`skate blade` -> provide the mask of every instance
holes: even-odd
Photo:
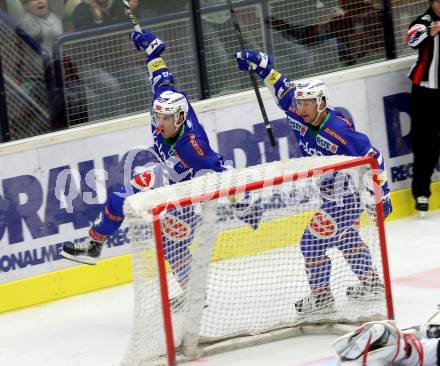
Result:
[[[60,255],[66,259],[74,261],[80,263],[91,265],[96,265],[97,261],[96,259],[88,256],[75,256],[70,254],[63,251],[61,251]]]
[[[334,307],[330,307],[313,310],[306,312],[302,313],[298,313],[297,311],[297,317],[300,318],[308,317],[312,316],[316,316],[334,313],[336,312],[336,308],[333,306]]]
[[[347,296],[347,298],[351,301],[359,302],[366,301],[375,301],[384,300],[385,296],[384,292],[381,293],[371,294],[355,297],[351,297]]]

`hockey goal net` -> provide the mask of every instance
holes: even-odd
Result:
[[[122,362],[123,366],[174,365],[177,359],[192,359],[205,354],[290,336],[299,330],[331,327],[337,324],[356,324],[369,320],[393,317],[380,191],[375,179],[377,164],[374,159],[335,156],[292,159],[218,173],[210,173],[192,180],[133,195],[127,199],[124,208],[133,250],[133,270],[135,299],[134,322],[128,348]]]

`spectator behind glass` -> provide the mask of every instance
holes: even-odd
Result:
[[[133,103],[133,93],[134,85],[130,83],[134,69],[128,70],[123,64],[117,65],[106,57],[97,55],[105,48],[104,53],[109,51],[108,46],[98,42],[100,35],[97,35],[95,41],[96,52],[83,52],[73,63],[85,92],[88,112],[88,121],[93,122],[113,118],[118,115],[123,115],[130,111]],[[119,0],[82,0],[75,8],[73,12],[73,31],[77,32],[91,29],[104,28],[111,25],[123,22],[129,27],[130,25],[123,2]],[[115,59],[120,58],[121,52],[126,49],[129,42],[127,38],[121,38],[117,33],[107,33],[103,30],[106,36],[111,36],[113,40],[111,51]],[[130,7],[135,13],[138,4],[138,0],[130,0]],[[77,42],[78,47],[82,47],[83,42]]]
[[[82,0],[75,8],[73,12],[73,21],[74,31],[78,31],[116,24],[127,20],[124,4],[121,0]],[[137,0],[129,2],[134,12],[137,5]]]
[[[291,24],[273,15],[267,22],[271,28],[281,32],[286,39],[296,39],[301,45],[312,46],[321,43],[329,39],[333,38],[337,39],[339,60],[344,66],[350,66],[356,64],[357,60],[365,56],[369,50],[383,50],[384,45],[383,38],[383,10],[376,8],[369,1],[343,0],[339,0],[339,7],[334,8],[336,15],[332,17],[326,22],[316,22],[310,25],[301,25]]]
[[[239,45],[229,10],[227,9],[212,12],[202,11],[202,25],[205,43],[206,61],[208,70],[209,86],[211,96],[230,94],[244,88],[250,88],[249,81],[245,76],[238,79],[235,69],[235,63],[230,55],[237,51]],[[252,26],[259,23],[254,7],[251,5],[241,9],[236,13],[240,23],[241,31],[245,40],[246,46],[250,49],[262,48],[261,44],[257,42],[258,32],[255,32],[255,27],[252,31]],[[217,5],[224,5],[224,0],[201,0],[200,5],[204,8]]]
[[[186,10],[190,10],[189,9],[190,0],[165,0],[147,1],[143,0],[145,1],[140,1],[139,7],[139,11],[138,15],[140,19],[155,17],[159,16],[178,12]]]
[[[25,12],[19,20],[19,26],[27,33],[50,55],[52,55],[52,46],[55,39],[63,33],[62,21],[53,13],[49,9],[47,0],[21,0],[25,10]]]

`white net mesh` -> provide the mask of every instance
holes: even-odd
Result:
[[[353,323],[387,317],[382,259],[376,213],[364,208],[374,202],[371,192],[373,172],[367,163],[347,169],[344,165],[351,161],[346,157],[313,157],[277,162],[216,174],[212,173],[186,182],[135,195],[127,199],[124,207],[133,249],[135,300],[134,326],[129,348],[121,365],[152,365],[166,363],[167,346],[189,357],[195,357],[205,352],[215,343],[237,337],[251,334],[257,343],[267,332],[312,324]],[[159,263],[165,259],[167,272],[162,275],[168,290],[161,300]],[[161,233],[154,235],[152,208],[174,201],[158,215],[156,227]],[[167,304],[168,298],[170,306],[165,306],[165,313],[171,317],[171,324],[164,324],[162,301]],[[337,167],[325,172],[322,167],[337,163]],[[155,236],[161,250],[156,252]]]

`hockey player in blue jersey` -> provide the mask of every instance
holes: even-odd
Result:
[[[380,168],[380,182],[384,215],[388,216],[391,211],[391,204],[388,185],[385,176],[383,158],[379,151],[372,146],[367,136],[356,131],[352,122],[344,117],[328,105],[328,92],[325,84],[319,80],[311,80],[294,83],[272,67],[272,57],[261,52],[251,51],[242,51],[235,55],[240,70],[245,71],[252,69],[261,77],[274,96],[279,107],[286,113],[288,122],[295,134],[300,148],[304,156],[323,155],[371,156],[376,159]],[[335,300],[330,290],[331,262],[325,251],[329,248],[335,247],[341,251],[359,281],[357,285],[347,287],[346,294],[351,299],[363,299],[374,298],[383,293],[384,287],[373,265],[369,248],[361,239],[357,226],[363,207],[358,193],[344,194],[342,198],[345,210],[341,210],[337,199],[326,199],[336,183],[332,177],[324,177],[321,182],[321,189],[323,201],[319,211],[315,214],[302,236],[300,244],[305,261],[307,276],[311,291],[309,295],[295,302],[296,312],[302,315],[315,312],[328,312],[334,310]],[[336,230],[324,238],[317,229],[327,222],[333,222]]]
[[[222,157],[211,149],[207,136],[185,94],[174,88],[174,76],[167,67],[161,55],[165,48],[165,44],[153,34],[147,31],[132,33],[132,39],[136,47],[140,50],[145,50],[147,54],[147,64],[154,97],[152,108],[152,121],[151,128],[154,141],[153,149],[158,159],[157,164],[151,165],[141,174],[134,176],[131,180],[131,186],[127,187],[122,186],[117,192],[110,192],[107,201],[98,217],[89,231],[89,239],[84,242],[64,244],[61,255],[72,260],[88,264],[95,264],[101,253],[103,245],[108,237],[117,231],[124,219],[123,206],[125,198],[128,194],[156,188],[165,184],[171,184],[190,179],[195,176],[208,172],[221,172],[226,169]],[[191,208],[169,211],[167,215],[167,222],[172,224],[184,221],[190,226],[184,237],[173,238],[172,235],[164,235],[164,248],[165,256],[173,270],[177,280],[182,287],[186,285],[191,256],[187,248],[193,238],[194,220],[190,217],[195,214]]]

